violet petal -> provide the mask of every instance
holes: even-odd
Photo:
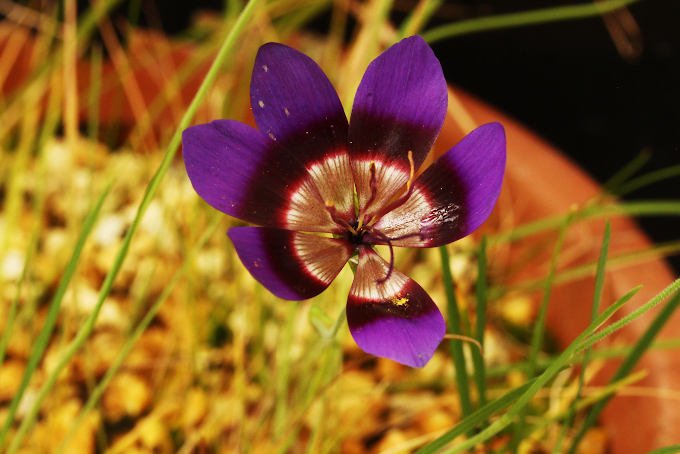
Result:
[[[468,235],[476,229],[486,220],[493,209],[500,192],[505,168],[506,154],[506,145],[504,129],[499,123],[489,123],[474,130],[428,168],[415,182],[413,192],[406,202],[382,216],[375,226],[383,235],[392,239],[391,243],[395,246],[418,247],[431,247],[446,244]],[[366,240],[378,243],[385,243],[378,238],[370,237]]]
[[[312,140],[316,146],[293,150],[300,153],[310,153],[323,154],[328,148],[337,148],[346,146],[347,130],[347,120],[341,103],[334,88],[317,63],[303,53],[279,43],[268,43],[260,47],[256,57],[251,80],[251,104],[258,127],[265,134],[278,141],[288,143],[293,137],[297,141]]]
[[[333,231],[337,228],[324,204],[329,200],[346,212],[353,207],[351,200],[344,202],[346,192],[351,197],[352,182],[348,161],[342,152],[326,156],[318,162],[307,163],[309,167],[291,157],[286,150],[281,149],[255,129],[234,120],[218,120],[210,123],[190,127],[183,132],[183,155],[188,175],[197,193],[213,207],[227,214],[252,223],[266,226],[308,231]],[[314,184],[319,179],[323,185]]]
[[[393,45],[369,64],[356,93],[350,121],[350,139],[353,145],[353,152],[360,153],[372,150],[379,155],[387,155],[391,158],[405,160],[407,151],[412,150],[417,168],[423,162],[442,126],[447,109],[447,91],[446,82],[439,62],[431,49],[420,36],[412,36]]]
[[[260,47],[255,61],[251,81],[251,106],[260,131],[274,142],[274,146],[280,148],[279,154],[287,159],[271,170],[290,175],[294,192],[304,184],[303,179],[291,174],[290,168],[297,166],[306,169],[311,175],[312,184],[303,189],[304,194],[298,194],[297,200],[308,199],[312,196],[320,197],[322,204],[332,204],[340,216],[348,220],[354,215],[353,184],[347,146],[348,122],[340,101],[334,88],[317,63],[299,51],[278,43],[269,43]],[[306,206],[294,216],[304,216],[311,210]],[[311,230],[295,223],[286,227],[302,230]],[[325,224],[324,230],[328,230],[329,226]],[[317,232],[324,229],[311,229]]]
[[[408,153],[412,153],[413,163],[416,170],[422,164],[442,126],[447,109],[447,87],[440,64],[430,48],[420,36],[412,36],[393,45],[379,56],[369,65],[356,93],[350,121],[350,152],[353,162],[353,170],[361,208],[371,198],[370,163],[375,162],[377,170],[379,194],[373,196],[372,205],[378,208],[393,196],[396,189],[404,185],[409,178],[410,168]]]
[[[428,362],[445,334],[445,322],[437,307],[426,292],[413,280],[393,269],[386,281],[382,282],[387,275],[390,266],[370,248],[360,247],[359,262],[351,289],[346,310],[349,327],[353,337],[360,348],[368,353],[387,358],[412,367],[422,367]]]
[[[234,227],[228,230],[228,234],[243,264],[253,276],[257,280],[275,295],[281,298],[291,300],[301,300],[310,298],[322,292],[340,272],[352,253],[352,247],[345,241],[285,230],[259,227]]]

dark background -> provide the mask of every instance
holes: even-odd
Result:
[[[643,172],[680,164],[680,0],[645,0],[628,7],[640,31],[639,39],[632,40],[639,45],[639,53],[623,55],[618,51],[602,18],[592,18],[493,31],[458,37],[436,43],[432,46],[442,63],[447,79],[512,115],[562,150],[598,181],[604,182],[644,149],[652,155]],[[577,1],[519,0],[462,0],[445,2],[428,27],[460,19],[575,3]],[[140,23],[148,22],[174,35],[188,28],[193,11],[222,8],[223,0],[205,0],[193,2],[166,2],[146,0],[141,3]],[[680,220],[668,218],[643,218],[640,223],[657,243],[680,238]],[[680,177],[628,194],[626,199],[680,199]],[[415,1],[396,1],[395,22],[399,22]],[[329,18],[322,15],[309,24],[310,29],[321,31],[326,29]],[[670,262],[680,273],[680,257],[673,257]],[[129,15],[130,2],[121,7],[121,13]]]

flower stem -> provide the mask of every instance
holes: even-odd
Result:
[[[609,0],[600,2],[544,8],[475,18],[435,27],[423,33],[422,37],[429,43],[458,36],[491,30],[509,28],[560,21],[571,20],[600,16],[635,3],[640,0]]]
[[[439,248],[441,258],[443,283],[447,299],[448,329],[454,334],[463,334],[461,331],[461,319],[454,287],[449,261],[449,255],[445,245]],[[456,380],[460,401],[462,416],[465,417],[472,412],[472,407],[469,392],[469,386],[465,358],[463,352],[463,346],[462,342],[454,342],[450,344],[452,359],[454,363]]]
[[[486,237],[482,237],[479,249],[478,262],[478,273],[477,282],[475,287],[476,293],[476,306],[475,329],[474,337],[479,342],[481,349],[474,348],[471,350],[474,367],[474,377],[478,393],[479,408],[486,404],[486,373],[483,355],[484,339],[484,333],[486,322],[487,284],[486,261]]]

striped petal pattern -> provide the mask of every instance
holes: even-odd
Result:
[[[445,322],[437,307],[425,291],[416,282],[394,269],[390,270],[389,264],[369,247],[359,247],[359,260],[354,281],[351,288],[346,311],[349,327],[353,337],[362,350],[375,355],[389,358],[403,364],[413,367],[421,367],[427,363],[444,336],[445,330]]]
[[[404,203],[382,216],[375,226],[384,236],[395,239],[390,243],[394,246],[417,247],[432,247],[447,244],[470,234],[486,220],[491,212],[500,193],[505,166],[505,136],[503,127],[497,123],[490,123],[477,128],[433,164],[415,181],[412,193]],[[385,242],[376,237],[375,243]]]
[[[319,294],[332,282],[348,260],[352,252],[350,245],[341,240],[279,229],[255,227],[234,227],[229,230],[228,234],[243,264],[253,276],[257,280],[276,296],[290,300],[301,300],[310,298]]]
[[[370,63],[356,93],[350,121],[349,136],[354,175],[361,209],[371,199],[369,163],[375,161],[379,171],[389,173],[390,177],[376,185],[380,194],[373,198],[373,204],[378,205],[387,201],[396,189],[406,184],[410,174],[409,151],[412,155],[413,164],[416,169],[422,164],[442,126],[447,106],[447,90],[440,63],[426,42],[420,36],[411,36],[392,46]]]

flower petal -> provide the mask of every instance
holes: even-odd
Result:
[[[310,298],[322,292],[340,272],[352,253],[352,246],[341,240],[294,232],[286,230],[256,227],[235,227],[228,230],[228,234],[235,247],[237,253],[243,264],[253,276],[257,280],[275,295],[281,298],[291,300],[301,300]]]
[[[361,247],[359,253],[359,262],[348,300],[347,311],[348,324],[353,337],[360,348],[371,354],[387,358],[412,367],[422,367],[428,362],[445,334],[445,322],[437,307],[426,292],[413,280],[393,269],[386,281],[381,282],[387,275],[390,266],[370,248]]]
[[[271,139],[286,157],[285,170],[295,165],[307,169],[311,177],[295,178],[292,174],[290,198],[295,200],[287,227],[302,230],[327,231],[335,227],[323,205],[332,206],[343,219],[350,220],[354,214],[353,190],[354,186],[347,148],[348,122],[340,101],[334,88],[319,66],[310,58],[296,50],[278,43],[269,43],[260,47],[256,58],[251,80],[251,106],[260,131]],[[315,213],[315,221],[305,219],[310,213]],[[320,224],[319,228],[310,228],[312,224]],[[271,171],[282,172],[277,168],[272,166]]]
[[[506,146],[504,128],[498,123],[490,123],[479,127],[473,131],[432,165],[415,181],[412,194],[403,204],[382,216],[374,228],[390,239],[393,246],[420,247],[431,247],[446,244],[468,235],[482,224],[491,213],[500,192],[505,168]],[[369,237],[365,240],[377,243],[385,243],[379,238]]]
[[[233,120],[218,120],[210,123],[190,127],[183,132],[183,155],[188,175],[197,193],[216,209],[243,220],[265,226],[310,231],[334,231],[338,227],[333,221],[325,204],[330,203],[347,216],[353,215],[351,168],[343,150],[328,154],[316,161],[300,162],[292,158],[289,153],[251,127]]]
[[[302,149],[296,149],[296,152],[317,154],[322,153],[329,148],[345,146],[347,136],[347,120],[341,103],[334,88],[317,63],[301,52],[279,43],[268,43],[260,47],[256,58],[251,80],[251,104],[258,127],[265,134],[279,141],[288,142],[294,137],[310,146]]]
[[[414,165],[416,169],[422,164],[442,126],[447,106],[447,88],[440,64],[430,48],[420,36],[414,36],[403,40],[386,50],[369,65],[356,94],[350,121],[349,137],[354,170],[354,176],[362,208],[371,195],[371,176],[368,170],[371,162],[375,162],[379,175],[381,166],[401,170],[401,177],[395,181],[390,180],[383,192],[388,194],[381,197],[373,197],[375,205],[377,198],[383,199],[393,195],[394,187],[403,186],[408,179],[410,167],[408,152],[412,153]],[[378,187],[382,189],[384,185],[378,180]]]

